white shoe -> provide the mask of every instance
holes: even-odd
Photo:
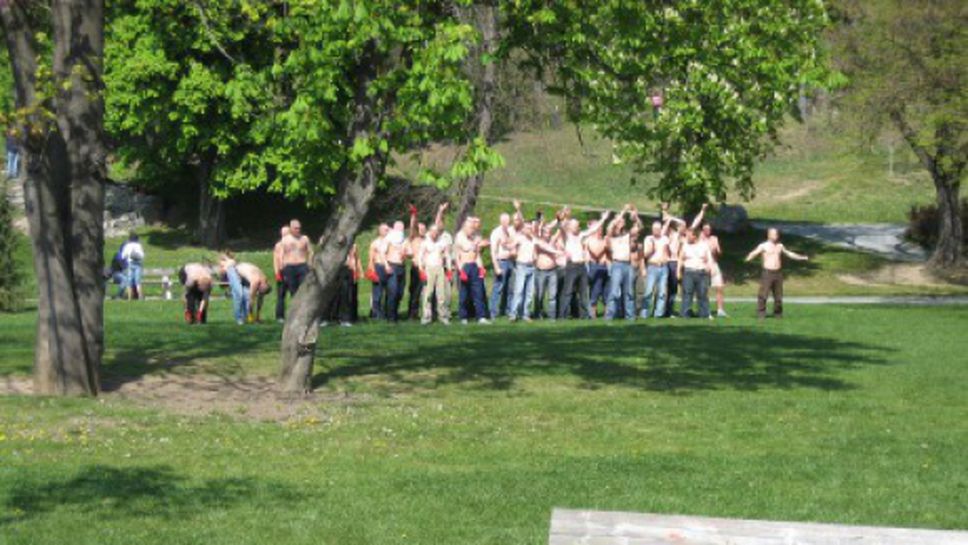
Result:
[[[320,328],[323,328],[328,327],[329,323],[328,321],[321,321],[319,325]]]
[[[719,317],[724,317],[722,318],[729,317],[729,316],[724,310],[720,309],[719,311],[718,309],[717,316]]]
[[[466,325],[468,324],[468,320],[466,319],[461,319],[461,323],[462,325]]]
[[[340,325],[342,327],[351,327],[354,325],[350,322],[341,322]]]
[[[479,324],[483,324],[485,325],[493,323],[489,320],[485,318],[480,318],[478,321]]]

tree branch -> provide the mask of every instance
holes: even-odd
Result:
[[[214,46],[227,60],[233,64],[237,64],[236,59],[229,54],[220,43],[214,32],[209,24],[208,19],[202,6],[197,1],[192,3],[198,12],[203,28]]]

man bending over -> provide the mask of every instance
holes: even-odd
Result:
[[[180,282],[184,287],[185,319],[188,324],[207,323],[207,310],[209,297],[213,284],[212,274],[209,268],[199,263],[188,263],[181,268],[178,273]]]

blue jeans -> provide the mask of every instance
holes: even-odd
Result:
[[[406,270],[403,264],[391,264],[392,273],[388,275],[387,292],[387,319],[392,322],[398,322],[398,313],[399,307],[404,291],[406,279]]]
[[[226,269],[226,273],[232,297],[233,305],[233,313],[237,323],[244,323],[249,312],[249,292],[244,287],[236,268],[233,266]]]
[[[502,307],[504,310],[503,314],[512,314],[508,309],[512,297],[511,296],[512,289],[511,282],[513,275],[515,262],[510,260],[498,260],[502,273],[498,276],[495,271],[495,278],[493,282],[489,308],[492,319],[496,318],[502,314]]]
[[[511,318],[521,318],[526,317],[530,318],[533,295],[535,269],[533,265],[528,265],[517,263],[515,268],[514,281],[514,289],[511,306],[509,313]]]
[[[558,305],[557,269],[552,269],[548,270],[536,270],[534,278],[534,295],[536,300],[535,317],[538,318],[545,316],[551,319],[557,319]],[[545,298],[547,298],[547,308],[545,308]]]
[[[608,266],[601,264],[590,264],[589,269],[590,295],[589,308],[595,309],[599,301],[607,305],[608,289]],[[593,314],[597,314],[596,310]]]
[[[125,292],[128,286],[127,272],[126,270],[123,270],[112,273],[112,282],[118,286],[118,290],[116,296],[118,298],[122,298],[125,296]]]
[[[18,151],[8,151],[6,157],[6,173],[8,178],[16,178],[19,172],[19,167],[20,155]]]
[[[675,308],[676,295],[678,294],[679,283],[678,272],[678,262],[673,260],[666,263],[667,273],[667,287],[668,293],[665,317],[676,315]]]
[[[385,319],[387,304],[386,306],[388,278],[390,276],[385,272],[385,267],[381,265],[375,265],[375,271],[379,281],[372,284],[371,309],[371,317],[377,319]]]
[[[668,268],[664,265],[648,265],[647,269],[646,286],[642,301],[642,308],[640,316],[643,318],[647,318],[651,315],[655,317],[664,317],[666,304],[666,295],[668,284]],[[656,305],[652,308],[653,297]]]
[[[681,312],[683,317],[692,316],[697,316],[691,312],[694,295],[698,300],[699,309],[698,314],[699,318],[709,318],[709,303],[708,294],[709,274],[706,270],[684,269],[683,278],[683,298]]]
[[[605,319],[615,319],[619,303],[623,303],[625,318],[631,320],[635,319],[635,307],[633,294],[635,278],[635,272],[629,262],[612,262],[609,273],[609,294],[606,307]]]
[[[476,263],[466,263],[462,268],[468,280],[465,282],[458,280],[459,286],[459,310],[458,314],[460,319],[468,319],[470,312],[468,308],[468,304],[472,304],[475,319],[481,319],[485,318],[485,303],[486,295],[484,287],[484,280],[479,277],[479,269]]]
[[[138,298],[142,298],[141,288],[143,268],[143,263],[140,261],[129,260],[126,269],[126,287],[132,291],[132,295],[136,292]]]

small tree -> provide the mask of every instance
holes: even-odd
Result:
[[[894,0],[843,0],[838,7],[839,24],[832,34],[835,58],[850,80],[843,101],[844,111],[861,119],[865,134],[878,135],[887,123],[898,131],[929,174],[935,189],[939,216],[937,242],[930,262],[937,267],[952,267],[963,263],[963,224],[959,213],[959,192],[968,159],[968,103],[968,62],[964,59],[968,46],[968,11],[961,2]]]
[[[23,301],[23,278],[20,266],[16,259],[16,250],[19,243],[19,236],[13,225],[13,216],[14,208],[7,197],[7,181],[2,181],[0,185],[0,311],[14,311],[20,309]]]

